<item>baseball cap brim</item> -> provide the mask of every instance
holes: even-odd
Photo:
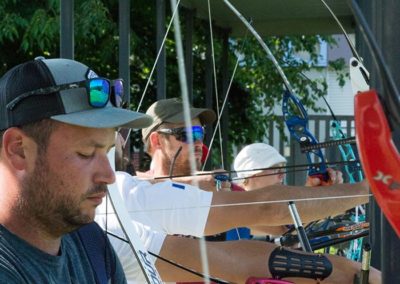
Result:
[[[142,130],[142,136],[144,141],[146,141],[150,134],[154,131],[163,123],[169,123],[181,125],[185,122],[184,111],[182,101],[178,98],[171,98],[169,99],[163,99],[155,102],[147,109],[146,114],[150,115],[153,119],[152,125]],[[212,123],[216,120],[216,116],[215,112],[211,109],[205,108],[198,108],[190,107],[190,118],[193,119],[198,117],[203,125]]]
[[[106,108],[92,109],[73,113],[57,115],[51,116],[51,119],[65,123],[84,127],[95,128],[114,128],[118,127],[139,129],[142,128],[147,127],[152,124],[153,119],[148,115],[141,113],[123,109],[112,107],[104,107]]]
[[[198,117],[203,124],[213,123],[216,119],[216,115],[214,111],[210,109],[202,108],[193,108],[193,107],[190,109],[191,113],[191,117],[192,119]],[[165,120],[166,122],[175,123],[181,123],[185,121],[183,112],[180,112],[173,116],[172,116]]]

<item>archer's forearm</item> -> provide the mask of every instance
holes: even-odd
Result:
[[[303,222],[308,222],[330,216],[339,214],[358,205],[368,203],[369,197],[369,190],[366,182],[351,184],[338,184],[330,186],[309,188],[307,187],[296,187],[288,188],[286,192],[282,194],[284,198],[288,199],[293,198],[295,201],[299,214]],[[287,221],[291,222],[291,216],[286,216],[289,220],[281,220],[285,225]]]
[[[288,207],[287,203],[291,200],[295,201],[301,218],[303,222],[307,222],[320,219],[332,215],[336,215],[354,207],[368,202],[368,188],[367,183],[359,183],[355,184],[339,184],[331,186],[319,187],[309,188],[311,187],[283,186],[272,186],[258,190],[246,192],[216,192],[213,196],[212,205],[207,222],[205,234],[214,234],[234,227],[247,226],[278,226],[292,223],[292,219]],[[365,195],[361,197],[352,197],[358,195]]]
[[[253,276],[262,277],[270,275],[267,265],[267,260],[266,256],[269,255],[276,246],[270,243],[253,241],[236,241],[232,242],[207,242],[207,254],[209,263],[210,275],[219,278],[226,280],[232,283],[245,283],[248,277]],[[201,255],[199,243],[200,240],[168,236],[164,242],[160,255],[199,272],[204,272],[201,262]],[[174,268],[160,260],[157,260],[156,265],[159,272],[163,280],[167,282],[188,281],[198,281],[202,279],[187,273],[179,269]]]
[[[219,242],[206,242],[206,248],[210,275],[234,283],[245,283],[249,277],[271,277],[268,265],[268,261],[271,253],[277,246],[271,243],[254,241],[243,240],[241,241]],[[163,245],[160,254],[164,257],[199,272],[203,273],[204,269],[201,262],[201,255],[199,243],[200,240],[168,236]],[[326,255],[332,264],[332,274],[322,283],[352,283],[353,277],[360,269],[360,263],[348,260],[342,257],[331,255]],[[188,274],[182,270],[173,268],[161,260],[157,260],[156,265],[164,281],[197,281],[200,279],[195,276]],[[380,283],[380,272],[372,268],[370,274],[370,283]],[[288,278],[288,280],[298,283],[315,283],[315,280],[302,278]]]

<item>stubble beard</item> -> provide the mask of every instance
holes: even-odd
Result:
[[[191,174],[191,167],[189,159],[187,157],[179,156],[178,156],[175,162],[172,172],[172,176],[177,175],[190,176]],[[165,154],[164,155],[162,166],[163,173],[166,175],[169,175],[171,166],[173,161],[173,157],[170,157]],[[196,170],[199,170],[201,167],[201,162],[197,159],[195,159],[196,166]]]
[[[16,209],[21,216],[27,220],[33,225],[37,226],[51,235],[57,237],[70,232],[80,227],[93,221],[94,216],[90,216],[82,212],[80,208],[82,202],[91,194],[106,191],[105,186],[97,186],[90,189],[79,197],[73,197],[69,191],[69,187],[65,184],[60,176],[50,168],[45,158],[39,155],[36,161],[34,171],[22,181],[22,192],[18,200]]]

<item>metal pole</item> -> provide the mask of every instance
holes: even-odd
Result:
[[[189,100],[193,105],[193,51],[192,53],[193,45],[193,38],[194,18],[195,10],[189,9],[184,9],[185,15],[185,38],[184,36],[185,44],[185,52],[186,74],[188,86],[188,90]]]
[[[302,247],[303,251],[310,252],[312,252],[312,248],[310,244],[304,228],[302,225],[302,223],[296,207],[294,202],[290,201],[288,204],[290,213],[294,222],[294,225],[298,234],[298,237]]]
[[[205,73],[205,107],[208,108],[213,109],[213,83],[214,85],[213,76],[212,56],[211,47],[211,36],[209,32],[206,36],[206,50]],[[213,125],[206,125],[207,132],[206,130],[205,144],[208,145],[210,144],[212,136],[214,129]],[[212,166],[212,158],[210,157],[207,161],[205,168],[207,170],[211,170]]]
[[[124,88],[125,100],[130,103],[130,66],[129,62],[130,50],[130,0],[120,0],[119,3],[119,77],[124,80]]]
[[[163,46],[156,66],[156,70],[157,100],[164,99],[166,98],[166,58],[165,47]],[[156,0],[156,49],[157,54],[160,48],[166,31],[165,26],[165,7],[166,5],[164,0]]]
[[[222,92],[220,92],[221,101],[223,101],[228,89],[229,83],[228,65],[229,37],[229,33],[230,33],[229,29],[223,29],[222,32],[223,41],[222,50],[221,66],[222,80]],[[230,166],[228,162],[228,140],[229,134],[228,136],[229,122],[229,108],[225,106],[222,116],[221,120],[222,134],[222,139],[221,143],[223,143],[223,148],[222,146],[223,151],[222,156],[224,160],[223,163],[228,171]]]
[[[60,0],[60,58],[74,59],[74,0]]]
[[[131,101],[130,86],[130,47],[130,0],[119,0],[119,77],[124,80],[124,99],[129,106]],[[129,162],[131,159],[131,140],[129,135],[126,139],[124,151],[123,155],[128,158]]]

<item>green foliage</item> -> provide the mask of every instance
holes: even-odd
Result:
[[[235,78],[243,92],[239,96],[232,92],[231,101],[231,113],[235,114],[230,119],[230,123],[234,125],[239,126],[244,119],[251,127],[242,132],[235,133],[232,137],[237,144],[246,144],[261,140],[265,137],[268,130],[269,121],[272,120],[280,121],[274,113],[276,106],[280,106],[285,88],[282,79],[272,61],[268,58],[266,53],[255,40],[251,38],[244,44],[240,41],[246,41],[246,39],[238,40],[236,45],[232,45],[232,52],[241,55],[240,67]],[[318,59],[318,54],[316,50],[317,45],[321,39],[319,36],[303,36],[295,37],[270,37],[264,39],[270,49],[281,66],[296,94],[301,100],[306,107],[315,111],[321,111],[321,109],[315,106],[315,102],[319,97],[324,96],[327,87],[326,82],[310,81],[301,75],[313,69]],[[307,61],[299,58],[298,53],[300,51],[309,53],[310,57]],[[245,46],[241,50],[237,50],[241,45]]]
[[[343,87],[345,84],[346,80],[348,80],[350,75],[349,76],[349,71],[347,67],[346,69],[346,64],[344,59],[342,58],[340,58],[334,61],[330,61],[329,64],[330,68],[332,68],[335,72],[337,74],[337,78],[336,78],[339,84],[339,86]]]
[[[52,10],[50,15],[48,10],[42,9],[38,9],[34,11],[34,12],[30,20],[25,29],[22,39],[21,47],[22,51],[33,54],[36,50],[43,53],[45,55],[51,55],[50,51],[52,51],[56,49],[58,41],[54,39],[59,39],[59,16],[57,15],[57,11]]]

